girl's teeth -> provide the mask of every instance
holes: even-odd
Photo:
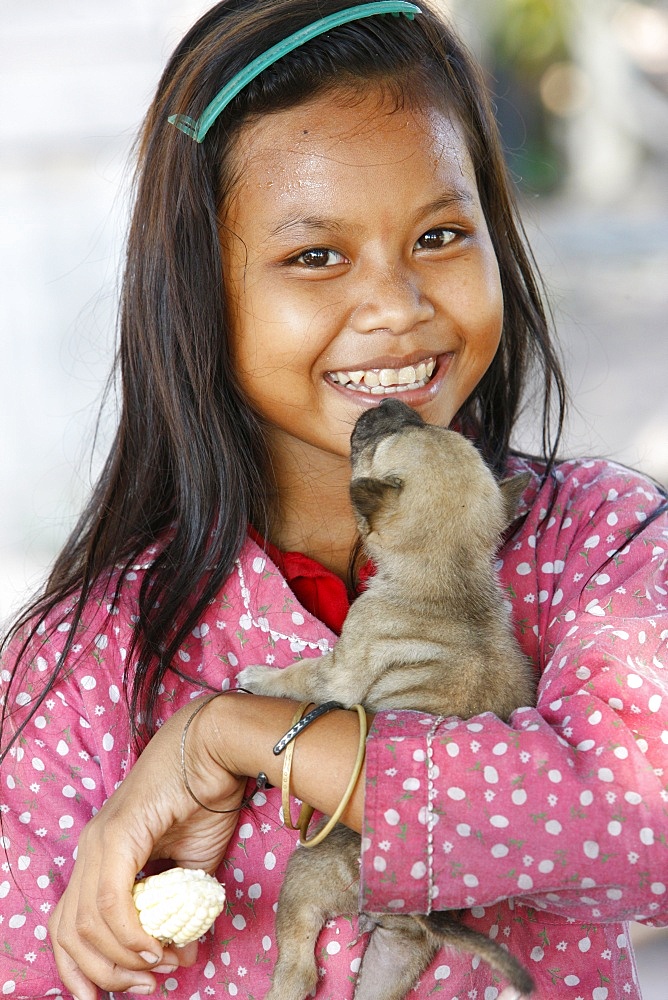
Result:
[[[436,359],[429,359],[414,366],[407,366],[400,369],[382,369],[330,372],[329,377],[335,382],[362,391],[368,391],[372,394],[383,394],[386,390],[403,391],[418,388],[425,384],[433,373],[436,366]]]

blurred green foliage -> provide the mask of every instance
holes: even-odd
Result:
[[[569,61],[569,41],[572,32],[573,4],[589,0],[493,0],[484,14],[489,17],[488,34],[493,61],[491,66],[492,84],[496,91],[499,122],[504,139],[508,161],[519,187],[532,192],[548,192],[558,188],[564,177],[565,166],[561,126],[541,102],[540,85],[544,75],[552,64]]]
[[[519,72],[532,76],[543,72],[553,61],[567,59],[573,12],[571,0],[496,0],[493,6],[492,41],[499,61]]]

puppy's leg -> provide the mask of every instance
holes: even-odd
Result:
[[[410,915],[373,914],[360,916],[360,930],[372,929],[361,967],[354,996],[355,1000],[403,1000],[407,995],[439,949],[442,942]]]
[[[328,698],[326,680],[329,664],[322,661],[329,661],[331,654],[326,654],[322,658],[302,660],[283,669],[272,668],[261,665],[252,665],[245,668],[237,677],[238,685],[255,693],[272,697],[293,698],[299,700],[308,698],[318,703]]]
[[[276,938],[279,953],[273,976],[271,989],[265,1000],[302,1000],[316,989],[318,979],[315,949],[317,938],[325,921],[331,917],[357,911],[360,839],[358,835],[339,824],[323,843],[313,848],[299,848],[291,856],[279,897],[276,924]]]

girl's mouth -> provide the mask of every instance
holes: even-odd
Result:
[[[421,389],[428,384],[436,368],[437,359],[431,356],[415,365],[410,365],[400,368],[377,368],[349,371],[332,371],[327,373],[327,377],[331,382],[344,386],[348,389],[369,395],[387,395]]]

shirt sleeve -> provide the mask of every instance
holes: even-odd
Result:
[[[578,920],[637,919],[659,924],[668,922],[668,630],[667,517],[651,517],[663,500],[651,484],[624,469],[604,463],[566,464],[558,469],[556,494],[543,487],[521,529],[500,552],[500,577],[512,602],[517,627],[541,674],[536,707],[517,710],[507,725],[489,712],[469,720],[437,718],[416,712],[379,712],[367,746],[367,777],[361,879],[361,904],[368,911],[426,912],[430,910],[482,906],[513,896],[532,906]]]

